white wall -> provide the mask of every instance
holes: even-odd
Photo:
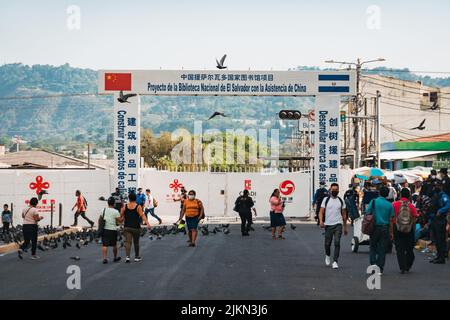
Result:
[[[179,195],[179,189],[176,193],[170,186],[176,179],[188,189],[196,190],[198,198],[204,202],[207,216],[219,216],[237,217],[237,213],[233,211],[234,202],[244,187],[246,179],[251,181],[251,191],[259,217],[269,217],[269,211],[268,199],[273,189],[280,188],[280,184],[289,179],[295,187],[293,193],[287,196],[288,200],[285,211],[286,217],[308,217],[311,195],[311,180],[309,174],[296,172],[292,173],[282,173],[267,175],[256,173],[218,173],[196,172],[173,172],[155,171],[151,169],[141,169],[141,187],[151,189],[159,204],[156,213],[168,223],[175,222],[180,210],[180,202],[174,202],[173,197]],[[14,203],[14,216],[15,224],[21,224],[22,220],[20,216],[26,200],[36,196],[35,190],[29,188],[30,183],[35,182],[37,176],[42,176],[44,181],[50,183],[49,194],[42,198],[50,203],[50,199],[55,199],[54,225],[58,224],[58,204],[63,203],[63,225],[69,225],[73,223],[73,212],[70,210],[75,202],[75,192],[78,188],[85,196],[89,204],[87,213],[88,217],[96,222],[105,203],[97,199],[101,196],[108,197],[114,189],[112,182],[112,174],[106,170],[9,170],[0,170],[0,205]],[[351,178],[350,171],[341,170],[341,189],[344,193]],[[50,212],[43,212],[44,220],[41,225],[50,224]],[[87,225],[84,220],[80,217],[80,225]]]
[[[256,208],[259,216],[264,217],[269,216],[269,209],[268,200],[273,190],[279,187],[282,182],[286,180],[291,180],[295,186],[295,191],[288,197],[292,197],[292,203],[288,203],[286,207],[286,216],[305,217],[309,216],[310,182],[309,174],[299,173],[281,173],[273,175],[264,175],[256,173],[227,173],[187,172],[165,172],[142,169],[141,176],[141,186],[144,188],[150,188],[154,196],[158,199],[159,205],[155,212],[164,220],[165,216],[176,216],[179,212],[179,202],[175,202],[171,199],[179,195],[179,190],[176,194],[170,186],[175,180],[184,185],[187,190],[194,189],[197,193],[197,197],[203,201],[208,216],[237,216],[237,213],[233,211],[234,202],[244,188],[245,180],[251,180],[252,186],[251,192],[257,192],[252,196],[256,201]],[[224,194],[220,194],[223,190]]]
[[[87,216],[96,222],[100,211],[106,203],[98,200],[99,196],[108,196],[110,193],[109,172],[105,170],[0,170],[0,205],[14,203],[14,224],[22,224],[21,213],[23,209],[26,205],[25,201],[37,196],[35,190],[30,189],[30,183],[36,182],[36,176],[43,176],[43,181],[49,183],[48,195],[44,195],[43,200],[47,200],[48,206],[51,199],[56,200],[53,224],[58,225],[58,204],[63,203],[63,212],[62,221],[63,225],[69,225],[73,223],[73,214],[70,210],[76,201],[75,192],[78,188],[86,198],[88,202],[88,207]],[[40,224],[45,225],[50,224],[50,212],[41,212],[44,219]],[[80,225],[89,225],[83,220],[80,216]]]

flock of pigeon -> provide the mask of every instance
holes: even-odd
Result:
[[[99,237],[97,231],[93,229],[86,229],[70,232],[56,236],[50,236],[60,230],[54,227],[46,226],[39,229],[39,234],[45,237],[37,243],[37,250],[44,251],[54,250],[60,248],[66,249],[71,248],[81,249],[82,247],[86,247],[91,244],[101,245],[101,237]],[[160,240],[165,236],[181,234],[187,234],[184,228],[180,229],[177,225],[170,226],[160,226],[154,227],[149,230],[142,227],[140,237],[148,236],[148,240]],[[202,225],[198,227],[198,231],[204,236],[212,235],[222,233],[226,235],[230,234],[230,224],[222,224],[220,225]],[[22,225],[18,225],[11,230],[5,243],[12,242],[19,244],[23,241],[22,229]],[[125,244],[122,227],[118,234],[118,239],[119,247],[124,247]],[[271,226],[262,226],[263,230],[270,231]],[[72,256],[71,259],[76,260],[80,260],[80,256]],[[292,230],[296,229],[296,225],[290,224]]]

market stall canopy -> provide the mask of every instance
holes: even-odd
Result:
[[[448,152],[450,151],[412,151],[405,150],[401,151],[385,151],[380,153],[380,156],[382,160],[402,160],[413,159],[432,155],[444,153]]]
[[[356,177],[357,177],[363,180],[367,180],[371,177],[381,177],[385,176],[385,171],[378,168],[370,167],[362,167],[354,170]]]

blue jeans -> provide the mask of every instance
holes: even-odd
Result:
[[[390,238],[389,229],[389,225],[376,225],[373,233],[370,237],[370,265],[377,265],[380,269],[382,273],[385,264],[385,260],[387,248]]]
[[[148,214],[151,213],[149,214],[158,220],[158,221],[162,221],[161,220],[156,214],[155,215],[154,208],[146,208],[144,212],[147,218],[148,218]]]

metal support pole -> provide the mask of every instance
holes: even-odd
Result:
[[[59,203],[59,226],[62,226],[62,203]]]
[[[377,142],[376,145],[377,163],[377,167],[381,169],[381,160],[380,156],[381,148],[381,142],[380,133],[381,125],[380,120],[381,122],[380,115],[380,101],[381,95],[380,91],[377,90],[376,103],[376,138]]]
[[[54,209],[54,205],[55,204],[51,203],[51,213],[50,220],[51,218],[50,225],[52,228],[53,226],[53,219]]]

